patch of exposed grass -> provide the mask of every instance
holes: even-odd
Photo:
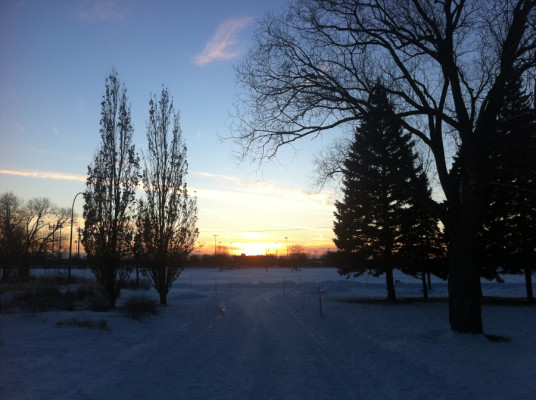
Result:
[[[158,315],[157,310],[157,304],[154,300],[147,296],[143,295],[137,295],[129,298],[126,302],[123,308],[124,313],[128,316],[139,321],[146,315]]]
[[[506,343],[507,342],[511,342],[511,338],[509,337],[497,335],[485,334],[485,336],[489,341],[496,342]]]
[[[101,318],[97,320],[89,319],[85,319],[73,318],[70,319],[59,321],[55,324],[59,327],[75,327],[92,329],[96,329],[106,331],[112,331],[108,324],[107,320]]]
[[[40,277],[26,282],[20,282],[11,286],[12,290],[2,295],[2,303],[0,307],[0,312],[4,312],[8,310],[12,310],[16,312],[33,313],[37,313],[55,310],[62,310],[71,311],[80,310],[105,311],[109,310],[109,303],[107,297],[103,294],[100,286],[93,280],[82,279],[75,283],[64,284],[61,279],[57,279],[53,277]]]
[[[14,300],[19,306],[23,312],[34,313],[57,309],[66,309],[66,304],[69,300],[65,298],[58,286],[54,285],[39,284],[27,286],[25,290],[15,295]]]

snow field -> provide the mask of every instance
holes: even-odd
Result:
[[[159,316],[144,319],[141,323],[126,317],[118,311],[99,313],[85,311],[69,312],[47,312],[32,316],[21,314],[0,314],[0,399],[278,399],[534,399],[536,391],[536,308],[524,306],[484,305],[483,316],[486,332],[510,337],[511,341],[504,343],[492,342],[481,336],[452,334],[448,325],[448,302],[432,299],[446,297],[446,282],[434,281],[431,302],[405,301],[392,305],[373,300],[386,297],[384,278],[361,277],[344,280],[333,269],[317,268],[296,272],[280,269],[255,269],[218,272],[214,269],[187,269],[176,282],[168,298],[169,306],[161,308]],[[484,296],[524,297],[524,286],[520,277],[512,277],[504,284],[483,282]],[[112,332],[70,327],[57,327],[56,322],[74,317],[107,320]],[[421,281],[398,274],[396,287],[399,298],[420,298]],[[141,292],[123,290],[119,304],[130,296]],[[322,289],[323,318],[319,312],[318,286]],[[351,303],[344,299],[372,299],[367,302]],[[158,299],[153,289],[142,293]]]

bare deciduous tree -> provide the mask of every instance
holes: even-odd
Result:
[[[293,245],[288,248],[289,253],[287,261],[291,270],[295,271],[299,271],[303,265],[307,262],[308,258],[305,252],[303,247],[299,245]]]
[[[315,178],[313,184],[316,190],[320,191],[330,184],[335,184],[336,189],[339,189],[342,179],[343,174],[345,171],[344,162],[348,155],[350,146],[352,142],[350,138],[345,136],[335,139],[331,146],[324,147],[314,158]]]
[[[13,269],[17,270],[19,279],[28,279],[31,264],[44,256],[48,250],[52,250],[54,239],[60,227],[66,224],[69,219],[67,209],[55,207],[48,198],[39,198],[31,199],[26,203],[11,192],[0,195],[0,255],[3,271],[3,280],[9,280]]]
[[[104,288],[109,298],[109,306],[113,309],[122,285],[128,278],[132,268],[125,261],[131,255],[134,227],[135,190],[139,180],[139,159],[135,152],[135,147],[132,141],[133,130],[130,107],[127,103],[126,89],[121,85],[116,71],[112,71],[105,81],[106,88],[101,105],[101,116],[100,125],[101,143],[92,165],[88,166],[88,174],[84,196],[85,201],[83,215],[85,222],[82,242],[85,248],[89,263],[98,281]]]
[[[188,168],[186,153],[187,149],[183,142],[182,133],[179,124],[179,114],[174,109],[173,100],[169,95],[168,90],[163,87],[159,101],[155,97],[150,100],[149,118],[147,125],[148,150],[144,155],[143,185],[145,190],[145,199],[139,202],[139,206],[135,252],[139,263],[148,273],[152,284],[159,293],[161,304],[167,304],[167,295],[173,283],[179,276],[182,270],[183,261],[195,249],[195,242],[198,236],[196,199],[190,196],[185,179]]]
[[[70,211],[66,208],[60,208],[51,203],[48,198],[36,198],[30,200],[24,208],[23,251],[23,257],[20,275],[25,277],[29,275],[29,268],[33,261],[42,256],[47,252],[49,248],[53,250],[51,246],[55,241],[55,237],[59,238],[58,231],[61,233],[61,229],[66,227],[70,218]],[[61,250],[61,240],[58,239],[58,250]]]
[[[22,200],[20,199],[11,192],[8,192],[1,195],[0,197],[0,262],[2,263],[3,277],[4,282],[10,279],[12,269],[18,266],[19,257],[21,253],[21,241],[23,233],[23,217],[21,214]]]
[[[449,322],[454,331],[479,333],[483,331],[481,312],[479,269],[474,257],[474,239],[482,220],[487,191],[489,143],[504,96],[506,81],[516,76],[534,74],[536,63],[536,0],[296,0],[283,14],[265,16],[255,36],[256,45],[237,69],[238,79],[244,89],[243,101],[237,105],[235,135],[245,154],[255,159],[271,158],[281,146],[360,119],[367,106],[367,99],[376,81],[383,81],[405,129],[433,154],[435,170],[448,207],[432,200],[421,198],[424,206],[444,223],[449,239],[450,268],[449,283]],[[459,147],[461,175],[450,173],[452,154],[447,147],[453,143]]]

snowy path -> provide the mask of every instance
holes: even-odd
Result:
[[[246,390],[242,398],[251,398],[251,394],[258,394],[257,399],[301,398],[308,399],[334,398],[347,399],[353,398],[351,391],[341,376],[342,372],[325,353],[325,343],[297,313],[292,303],[295,299],[282,297],[280,292],[273,291],[257,293],[252,289],[247,293],[229,298],[229,305],[224,305],[228,312],[229,323],[235,325],[242,324],[242,334],[235,337],[237,343],[230,348],[239,349],[237,356],[238,362],[246,364],[239,369],[250,372],[241,386]],[[314,314],[314,320],[319,317]]]
[[[222,285],[217,296],[208,281],[201,285],[177,285],[161,315],[139,323],[116,312],[100,313],[50,312],[33,317],[17,315],[0,315],[1,340],[0,351],[0,399],[182,399],[186,400],[231,399],[279,400],[296,399],[458,399],[534,399],[536,376],[534,367],[536,317],[534,307],[485,307],[484,312],[485,323],[493,333],[513,337],[511,343],[491,343],[481,336],[457,335],[450,332],[446,318],[447,304],[434,302],[391,306],[380,304],[352,304],[334,301],[348,290],[348,282],[324,281],[324,318],[319,318],[317,282],[287,285],[286,296],[277,283],[234,284],[232,291]],[[76,328],[57,328],[55,322],[74,317],[107,318],[113,330],[105,332]]]

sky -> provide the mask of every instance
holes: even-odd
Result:
[[[276,159],[259,165],[239,161],[235,154],[241,149],[228,140],[234,103],[240,100],[234,67],[239,64],[251,46],[258,19],[269,12],[276,12],[285,6],[286,0],[200,0],[196,1],[104,0],[0,0],[0,193],[11,191],[24,200],[45,196],[58,206],[71,208],[75,195],[84,190],[87,169],[99,145],[100,106],[106,76],[115,68],[126,88],[132,112],[135,145],[138,151],[144,147],[150,96],[159,94],[163,86],[167,87],[180,114],[180,124],[188,151],[189,171],[186,182],[197,197],[199,212],[199,252],[212,253],[215,245],[227,247],[234,254],[285,254],[287,246],[301,246],[307,251],[320,254],[333,247],[334,193],[315,191],[313,185],[315,156],[332,138],[306,139],[282,150]],[[82,200],[80,195],[75,203],[75,213],[82,216]]]

